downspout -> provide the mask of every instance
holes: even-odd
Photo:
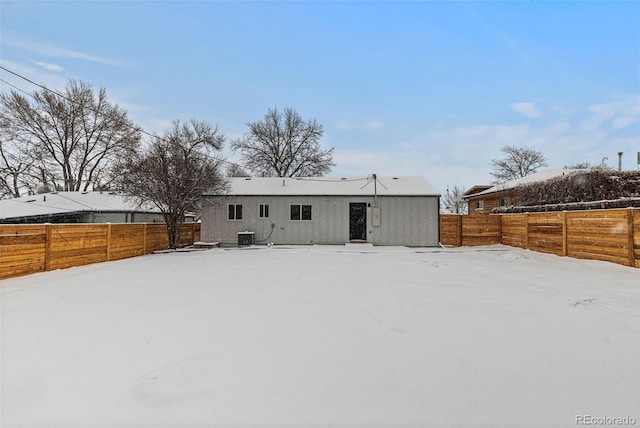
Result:
[[[441,242],[441,222],[440,215],[441,217],[440,210],[440,201],[441,197],[442,196],[438,195],[437,200],[437,208],[438,206],[437,213],[438,211],[437,220],[437,228],[438,232],[437,236],[438,246],[445,248]]]

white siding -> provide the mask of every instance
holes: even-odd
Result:
[[[204,199],[202,218],[202,241],[219,242],[224,245],[237,245],[237,232],[246,231],[255,232],[256,243],[273,242],[277,244],[342,244],[349,241],[349,202],[363,202],[368,204],[367,215],[367,241],[377,245],[438,246],[438,218],[438,196],[398,196],[378,197],[378,205],[381,211],[381,221],[380,226],[373,227],[371,207],[375,204],[373,196],[230,196],[217,199],[217,203]],[[290,208],[292,204],[312,205],[312,221],[290,221]],[[243,220],[227,220],[228,204],[243,204]],[[259,218],[259,204],[269,204],[269,218]]]

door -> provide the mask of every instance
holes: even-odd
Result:
[[[366,203],[350,203],[349,206],[350,222],[349,241],[367,241],[367,234]]]

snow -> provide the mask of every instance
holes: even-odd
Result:
[[[533,183],[546,181],[561,176],[574,174],[578,172],[588,171],[584,169],[560,169],[548,168],[525,176],[523,177],[499,184],[488,189],[475,193],[465,192],[465,198],[495,193],[506,190],[515,188],[524,185]]]
[[[114,427],[333,426],[337,427],[478,426],[505,427],[576,426],[577,415],[640,418],[640,271],[610,263],[570,259],[502,246],[451,249],[356,246],[256,247],[159,254],[14,278],[1,282],[1,426]]]
[[[313,195],[374,196],[374,184],[373,179],[364,177],[356,178],[325,177],[305,178],[253,177],[247,178],[230,178],[230,188],[229,195],[268,195],[272,196]],[[398,177],[377,177],[377,184],[375,190],[379,196],[438,196],[439,192],[422,177],[414,176],[400,176]]]
[[[159,212],[157,208],[149,204],[141,206],[133,199],[121,194],[94,191],[90,192],[59,192],[25,196],[11,199],[0,200],[0,218],[4,219],[64,213],[91,211],[114,211]]]

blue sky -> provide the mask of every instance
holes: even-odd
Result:
[[[171,120],[195,118],[219,125],[229,141],[247,132],[246,123],[261,119],[269,107],[294,107],[305,119],[315,118],[324,128],[323,146],[335,148],[333,176],[422,175],[444,193],[447,186],[470,186],[490,181],[491,159],[502,157],[499,148],[506,144],[531,146],[545,153],[552,168],[585,161],[598,165],[605,156],[610,166],[617,166],[617,152],[624,151],[623,168],[635,169],[640,143],[640,2],[290,2],[4,1],[0,3],[0,64],[50,88],[61,89],[69,78],[90,82],[95,88],[104,87],[112,100],[127,109],[132,120],[149,132],[163,132]],[[35,88],[1,70],[1,78],[29,92]],[[234,161],[239,157],[226,149],[224,154]],[[0,82],[0,90],[9,91],[9,86]]]

